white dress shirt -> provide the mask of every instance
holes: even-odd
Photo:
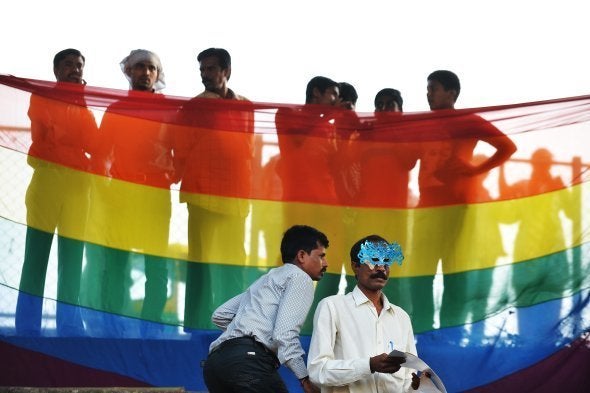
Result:
[[[321,387],[322,393],[368,393],[385,392],[390,393],[411,391],[412,370],[403,367],[395,374],[371,373],[369,358],[395,349],[417,355],[410,318],[404,310],[390,303],[383,294],[383,308],[379,316],[375,307],[357,286],[353,291],[345,295],[328,296],[319,303],[314,316],[314,325],[308,357],[308,369],[311,381]]]

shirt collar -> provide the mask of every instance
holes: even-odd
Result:
[[[355,286],[355,287],[352,292],[352,296],[356,306],[359,306],[365,303],[370,303],[370,301],[362,291],[360,290],[358,286]],[[381,297],[382,295],[383,303],[383,310],[393,312],[393,308],[387,298],[386,296],[382,291]]]

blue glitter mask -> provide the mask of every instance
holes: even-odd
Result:
[[[400,245],[395,242],[389,244],[382,242],[378,242],[374,243],[366,240],[361,246],[358,256],[360,263],[368,265],[372,271],[376,265],[389,267],[396,261],[400,266],[404,258]]]

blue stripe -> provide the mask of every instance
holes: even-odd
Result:
[[[582,333],[590,330],[590,290],[586,289],[571,297],[547,302],[524,308],[507,310],[485,320],[470,325],[441,329],[422,334],[416,336],[419,356],[425,360],[441,378],[449,391],[462,391],[490,383],[531,366],[557,352],[578,338]],[[527,323],[523,334],[515,334],[514,327],[519,317]],[[551,318],[556,308],[559,312],[560,317]],[[483,333],[487,330],[488,336]]]
[[[419,355],[432,367],[443,380],[449,391],[463,391],[490,383],[531,366],[557,352],[590,328],[590,290],[586,289],[574,296],[525,308],[508,310],[474,324],[436,330],[416,336]],[[82,365],[131,377],[155,386],[183,386],[189,390],[205,390],[199,361],[206,358],[209,344],[220,335],[218,330],[196,330],[189,337],[176,327],[165,326],[159,339],[147,340],[141,336],[141,329],[154,324],[135,319],[110,315],[91,310],[97,318],[112,318],[117,324],[129,327],[133,338],[122,339],[114,335],[105,338],[55,337],[54,331],[48,328],[43,331],[44,337],[30,337],[16,336],[13,327],[4,327],[0,331],[0,339],[18,346]],[[289,370],[282,366],[280,371],[291,391],[296,392],[300,389],[298,382]],[[519,314],[527,322],[525,335],[512,334]],[[0,298],[7,299],[16,296],[17,290],[0,285]],[[306,352],[309,344],[309,336],[302,336],[302,342]],[[557,307],[562,317],[549,318]],[[52,300],[44,299],[46,308]]]

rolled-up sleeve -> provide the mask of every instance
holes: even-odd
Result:
[[[224,331],[234,318],[238,310],[243,293],[230,299],[217,308],[212,315],[211,319],[213,324],[215,324],[219,328]]]
[[[277,314],[275,326],[273,333],[273,339],[277,344],[277,356],[280,362],[285,364],[290,369],[291,369],[298,379],[305,378],[308,374],[307,369],[303,358],[304,352],[299,338],[299,334],[302,326],[312,305],[314,292],[313,283],[307,274],[302,271],[300,274],[293,275],[285,285],[284,292]]]

